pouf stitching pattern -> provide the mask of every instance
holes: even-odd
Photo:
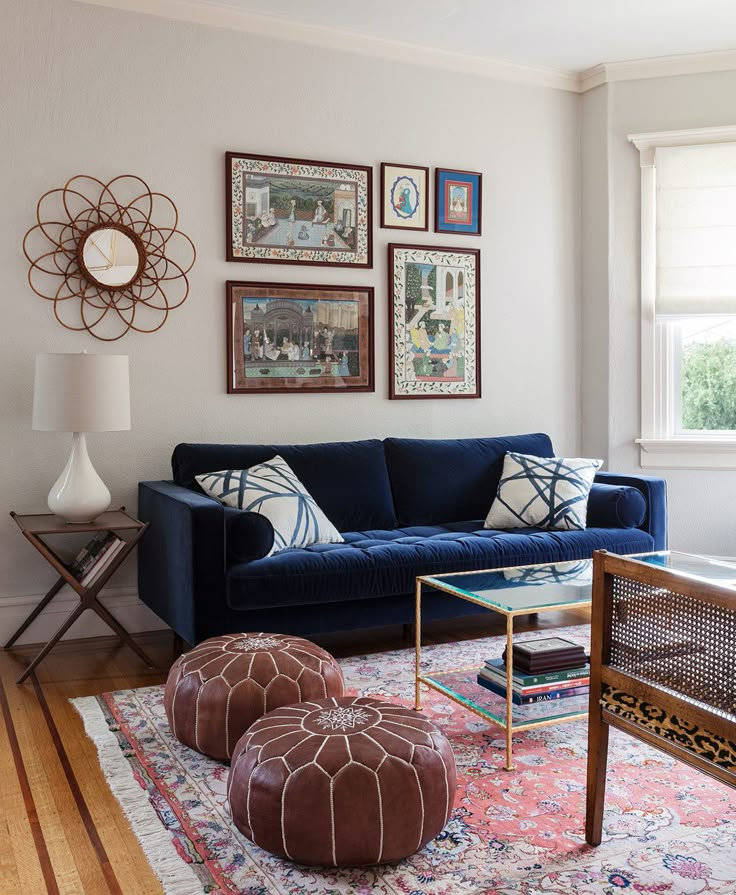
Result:
[[[304,656],[317,663],[318,679],[323,695],[327,698],[330,694],[324,670],[328,667],[339,675],[342,693],[342,675],[336,662],[327,652],[304,638],[286,635],[271,635],[264,632],[243,634],[224,635],[207,640],[179,658],[172,668],[169,677],[173,674],[179,674],[170,702],[170,724],[175,737],[189,746],[185,736],[177,730],[176,706],[180,688],[191,677],[196,674],[200,683],[196,696],[194,708],[194,747],[204,754],[209,754],[200,741],[200,702],[206,685],[220,679],[228,689],[224,719],[225,753],[228,758],[231,754],[230,735],[230,707],[234,692],[242,685],[251,680],[251,674],[258,655],[268,656],[274,667],[274,676],[262,690],[262,702],[261,715],[268,711],[268,690],[279,677],[298,685],[305,672],[316,670],[309,667],[300,656]],[[246,674],[231,684],[225,676],[228,669],[236,662],[245,658],[247,652],[252,650]],[[284,653],[300,667],[298,673],[292,677],[280,669],[272,651]],[[215,675],[209,677],[205,676],[206,669],[232,650],[236,651],[224,667]],[[313,678],[312,684],[317,686],[317,679]],[[312,647],[311,652],[302,646]],[[309,698],[318,694],[309,693]]]
[[[321,713],[314,723],[323,728],[324,740],[310,761],[291,769],[288,756],[308,740],[299,740],[282,755],[273,755],[268,760],[279,759],[289,773],[280,796],[280,830],[283,852],[290,860],[305,860],[301,856],[295,859],[288,848],[285,824],[286,794],[294,774],[312,766],[330,779],[330,827],[332,864],[338,867],[334,798],[335,784],[340,775],[354,764],[372,773],[375,781],[379,808],[379,856],[369,863],[382,864],[386,847],[383,808],[379,771],[389,758],[398,759],[412,771],[421,808],[421,818],[415,852],[426,843],[426,816],[424,795],[418,772],[413,762],[417,745],[429,748],[440,758],[444,776],[445,806],[443,828],[451,812],[454,794],[451,790],[450,777],[455,778],[454,761],[451,776],[444,757],[433,740],[433,734],[444,739],[444,734],[425,716],[412,712],[412,721],[420,722],[414,726],[400,722],[409,709],[401,705],[365,697],[338,699],[334,697],[317,701],[309,701],[273,710],[251,727],[237,744],[228,782],[228,800],[232,814],[231,794],[239,763],[248,752],[250,744],[255,737],[283,728],[285,732],[251,748],[258,750],[256,761],[257,766],[263,750],[300,729],[309,735],[320,734],[305,727],[305,722],[316,712]],[[344,738],[349,761],[332,774],[318,763],[319,756],[334,736]],[[350,737],[361,733],[384,753],[378,764],[372,767],[356,758],[350,746]],[[380,725],[382,731],[399,740],[410,748],[408,760],[391,752],[367,731]],[[268,848],[258,842],[254,831],[251,810],[252,776],[248,779],[246,807],[250,837],[257,846]],[[415,743],[400,733],[386,728],[385,723],[420,734],[423,742]],[[350,728],[371,720],[362,707],[374,711],[378,718],[368,727]],[[350,701],[349,707],[339,704]],[[295,713],[302,714],[300,721]]]

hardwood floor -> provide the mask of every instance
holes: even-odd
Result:
[[[0,851],[0,891],[35,895],[121,895],[160,895],[162,890],[100,770],[95,745],[87,738],[70,698],[163,683],[174,656],[172,634],[155,633],[136,636],[139,643],[160,666],[160,670],[149,670],[132,651],[113,638],[61,642],[23,686],[14,682],[38,648],[19,647],[11,652],[0,652],[0,707],[4,722],[0,727],[0,833],[7,846]],[[384,651],[408,645],[397,627],[313,638],[338,657]],[[426,624],[424,642],[452,641],[503,633],[503,625],[488,614],[461,620]],[[590,615],[584,609],[518,619],[517,630],[587,623]]]

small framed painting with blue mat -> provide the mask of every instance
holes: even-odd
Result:
[[[383,162],[381,166],[381,228],[428,231],[429,227],[428,220],[429,190],[429,167],[393,164]]]
[[[440,232],[480,236],[482,231],[482,173],[440,168],[437,167],[435,181],[435,231]]]

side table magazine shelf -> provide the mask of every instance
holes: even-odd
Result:
[[[79,602],[52,637],[34,658],[16,682],[21,684],[45,657],[77,619],[88,609],[93,611],[150,667],[156,666],[114,616],[98,599],[101,590],[136,546],[150,525],[135,518],[122,507],[118,510],[103,512],[94,522],[78,524],[68,523],[49,513],[20,515],[13,511],[9,513],[25,537],[58,574],[58,578],[43,598],[4,646],[9,650],[66,584],[79,596]],[[67,564],[43,537],[54,535],[81,534],[100,535],[90,541],[74,562]],[[99,544],[99,549],[95,550],[94,543]]]

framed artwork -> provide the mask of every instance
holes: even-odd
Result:
[[[299,392],[374,391],[373,287],[310,285],[227,281],[227,393],[288,393]]]
[[[480,250],[389,244],[389,292],[390,298],[389,331],[389,398],[394,399],[433,398],[479,398],[481,394],[480,361]]]
[[[372,171],[371,167],[228,152],[226,156],[227,226],[227,260],[359,267],[372,268]]]
[[[471,235],[481,235],[482,201],[482,173],[437,168],[435,174],[435,232]]]
[[[429,167],[381,163],[381,228],[428,231],[429,180]]]

